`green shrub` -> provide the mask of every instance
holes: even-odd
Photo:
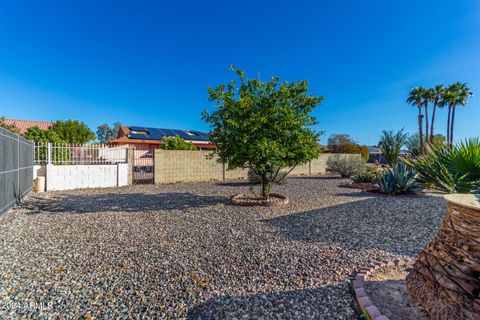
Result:
[[[348,155],[341,155],[338,154],[330,156],[327,160],[327,171],[338,173],[343,177],[346,178],[365,172],[366,168],[365,162],[360,156]]]
[[[406,143],[408,136],[407,132],[405,134],[403,129],[396,132],[392,131],[383,130],[382,135],[380,139],[379,144],[382,148],[383,152],[383,156],[387,162],[390,167],[395,166],[400,156],[401,147]]]
[[[408,168],[405,164],[399,162],[392,168],[388,168],[378,181],[380,192],[387,194],[399,194],[414,193],[420,191],[420,186],[416,179],[416,172],[413,170]]]
[[[186,142],[182,137],[177,136],[175,137],[165,137],[163,140],[163,148],[166,150],[197,150],[197,148],[194,144],[190,142]]]
[[[471,139],[452,145],[435,145],[427,148],[425,155],[420,155],[414,158],[406,159],[405,162],[408,166],[416,170],[418,174],[418,181],[426,187],[449,193],[474,193],[479,191],[480,181],[480,139]]]
[[[349,154],[360,154],[361,157],[366,161],[368,161],[370,154],[367,146],[361,146],[350,142],[346,142],[339,145],[334,149],[334,153]]]
[[[355,175],[353,176],[352,177],[353,182],[358,183],[377,183],[380,178],[382,174],[382,171],[375,168],[370,167],[366,167],[366,171]]]
[[[272,172],[267,173],[267,178],[272,182],[277,184],[281,184],[286,183],[287,179],[288,171],[274,166]],[[248,172],[248,178],[250,182],[256,183],[260,183],[262,178],[251,169]]]

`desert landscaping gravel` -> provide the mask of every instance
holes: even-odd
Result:
[[[329,176],[289,178],[288,184],[274,187],[272,191],[289,196],[290,204],[280,208],[234,206],[230,204],[230,195],[250,192],[247,182],[214,182],[162,185],[151,185],[32,194],[22,205],[0,218],[0,318],[44,318],[125,319],[129,318],[252,319],[354,319],[354,302],[349,292],[348,279],[353,271],[374,261],[415,255],[435,234],[445,211],[445,201],[437,195],[407,196],[383,196],[337,187],[347,180]]]

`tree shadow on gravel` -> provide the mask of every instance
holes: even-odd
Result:
[[[218,186],[235,187],[246,187],[259,185],[259,183],[252,182],[247,180],[242,180],[240,181],[234,181],[218,182],[217,184]]]
[[[349,178],[344,178],[339,175],[333,175],[327,174],[325,175],[321,174],[317,174],[319,175],[300,176],[289,176],[288,179],[299,179],[318,180],[345,180]]]
[[[332,319],[332,315],[338,317],[343,315],[342,319],[359,319],[355,314],[355,305],[348,285],[344,284],[337,285],[328,285],[320,288],[259,294],[244,296],[220,296],[214,297],[190,309],[187,316],[188,320],[209,319],[241,319],[244,317],[251,319],[261,318],[266,319],[305,319]]]
[[[229,198],[217,196],[202,196],[191,193],[165,193],[155,194],[133,193],[124,194],[110,193],[105,193],[101,194],[57,194],[49,197],[41,196],[32,196],[22,207],[28,209],[30,214],[34,214],[42,212],[55,214],[70,213],[119,212],[149,212],[165,210],[177,210],[206,207],[221,204],[229,204]]]
[[[348,250],[354,250],[376,248],[388,252],[413,256],[435,235],[442,220],[446,209],[445,201],[441,197],[428,196],[406,197],[395,197],[375,196],[365,199],[355,199],[361,197],[356,193],[352,193],[353,201],[345,203],[303,212],[299,212],[264,220],[263,222],[278,229],[277,235],[294,241],[315,242],[321,242],[339,246]]]

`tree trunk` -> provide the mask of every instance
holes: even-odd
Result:
[[[430,143],[433,144],[434,132],[434,126],[435,116],[437,105],[438,102],[435,100],[433,107],[432,117],[430,127]]]
[[[267,173],[263,173],[261,177],[262,191],[262,197],[264,200],[268,200],[269,199],[270,187],[270,183],[267,177]]]
[[[430,142],[429,135],[429,124],[428,109],[428,105],[426,104],[424,105],[425,111],[425,125],[426,123],[425,132],[425,140],[427,144]]]
[[[431,320],[457,319],[462,320],[471,319],[476,320],[480,319],[480,243],[478,237],[480,233],[480,203],[471,195],[447,195],[448,206],[447,213],[437,235],[419,255],[410,273],[407,277],[407,290],[413,301],[421,310],[425,311]]]
[[[450,136],[450,141],[451,139],[450,143],[453,144],[454,130],[455,113],[456,108],[454,106],[452,109],[451,121]]]
[[[452,106],[450,105],[448,106],[448,110],[447,127],[447,144],[450,144],[450,124],[451,114],[451,110]]]
[[[421,106],[419,103],[418,108],[418,118],[419,132],[420,146],[420,150],[422,154],[424,150],[423,145],[423,116],[421,112]]]

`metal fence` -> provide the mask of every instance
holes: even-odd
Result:
[[[90,144],[86,145],[78,144],[56,143],[36,143],[35,146],[34,159],[34,163],[40,165],[44,164],[67,165],[73,165],[108,164],[127,163],[127,148],[123,146],[119,147],[114,147],[102,144]]]
[[[16,203],[20,201],[22,197],[32,190],[33,182],[33,163],[34,143],[20,136],[0,127],[0,214],[4,213]]]

